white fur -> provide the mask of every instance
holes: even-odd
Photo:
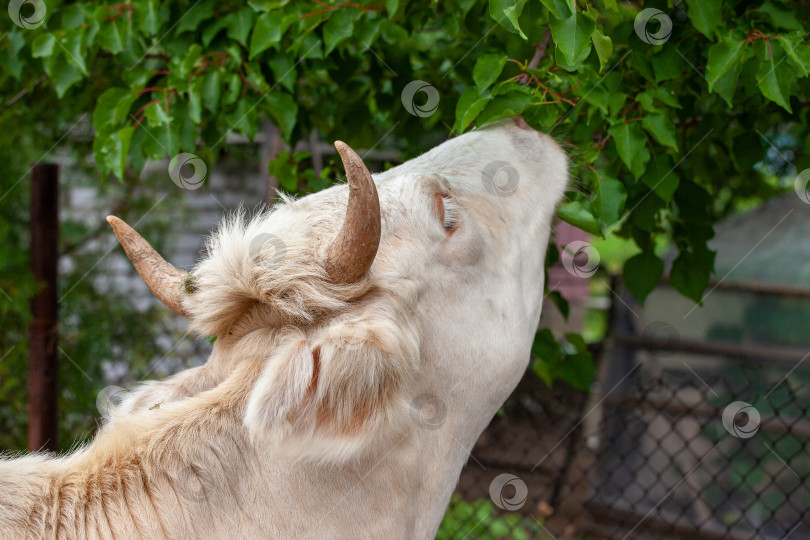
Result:
[[[376,177],[383,219],[381,246],[368,275],[356,285],[330,285],[319,262],[343,220],[348,190],[342,185],[286,204],[248,220],[243,213],[226,220],[210,241],[207,255],[193,271],[184,303],[196,331],[219,336],[206,365],[132,391],[118,416],[101,430],[90,445],[60,459],[41,455],[0,460],[0,538],[46,537],[299,538],[427,538],[434,535],[471,446],[524,373],[542,302],[544,257],[554,210],[567,183],[566,157],[550,138],[506,120],[449,141],[421,156]],[[513,194],[503,197],[488,187],[482,175],[492,161],[507,162],[519,179]],[[437,194],[452,197],[454,225],[448,232],[433,205]],[[416,408],[426,394],[446,415],[425,426]]]

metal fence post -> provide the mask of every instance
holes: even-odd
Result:
[[[28,438],[28,450],[57,450],[57,349],[58,327],[57,300],[57,271],[59,224],[58,209],[58,165],[38,163],[33,166],[30,210],[31,226],[31,269],[37,283],[45,286],[31,300],[32,317],[29,326]]]

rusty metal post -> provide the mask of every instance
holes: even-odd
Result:
[[[38,163],[33,166],[30,210],[31,226],[31,269],[37,283],[43,287],[31,301],[32,318],[29,325],[28,439],[28,450],[57,450],[57,348],[58,326],[57,301],[57,270],[59,223],[58,212],[58,165]]]

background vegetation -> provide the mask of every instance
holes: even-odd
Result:
[[[29,164],[58,157],[84,174],[63,174],[63,185],[86,178],[124,215],[136,215],[170,190],[140,174],[146,162],[192,151],[212,167],[229,150],[225,143],[229,132],[254,137],[264,119],[271,119],[291,145],[317,129],[325,140],[342,139],[357,147],[396,146],[409,157],[486,122],[520,113],[532,127],[552,134],[569,152],[574,183],[558,216],[621,247],[618,267],[631,291],[642,301],[665,274],[660,246],[673,246],[678,251],[669,271],[670,282],[683,294],[698,303],[710,279],[715,254],[706,246],[716,220],[786,188],[778,181],[810,167],[808,116],[810,47],[805,40],[810,22],[808,2],[709,0],[626,2],[614,0],[368,1],[259,1],[241,2],[132,0],[127,2],[13,0],[0,23],[0,228],[4,241],[0,246],[0,448],[24,447],[27,303],[37,289],[27,269]],[[136,314],[128,300],[84,277],[108,246],[95,242],[103,228],[66,220],[62,224],[63,249],[72,255],[73,268],[63,268],[60,285],[62,353],[81,369],[61,368],[63,447],[88,435],[96,415],[95,398],[104,381],[101,362],[124,357],[135,373],[159,352],[152,340],[165,313]],[[587,387],[594,370],[583,341],[574,334],[559,342],[543,331],[535,344],[536,369],[548,382],[560,377],[579,387]],[[301,157],[285,153],[271,165],[287,191],[306,193],[332,184],[328,172],[317,178]],[[160,246],[167,223],[145,231]],[[566,302],[553,291],[550,296],[565,313]],[[552,248],[549,264],[560,257]]]

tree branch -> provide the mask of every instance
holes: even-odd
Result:
[[[536,46],[534,55],[527,65],[527,69],[536,69],[541,61],[545,56],[546,50],[549,44],[551,36],[550,28],[547,24],[545,33],[541,41]],[[518,82],[523,85],[528,84],[529,80],[528,74],[523,74],[518,78]]]
[[[0,116],[9,108],[26,95],[32,90],[47,79],[46,75],[42,75],[34,82],[32,86],[24,89],[19,92],[7,101],[0,112]]]

